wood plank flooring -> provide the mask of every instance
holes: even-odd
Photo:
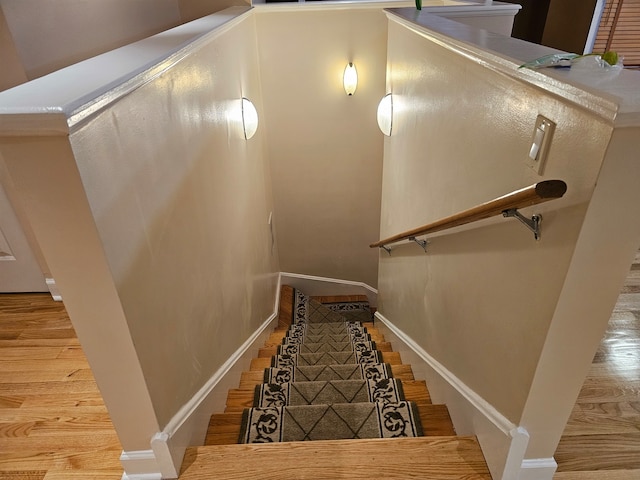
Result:
[[[553,480],[640,480],[640,254],[637,254],[610,320],[608,329],[601,342],[555,454],[559,469]]]
[[[0,294],[0,480],[33,480],[120,479],[122,471],[119,461],[121,449],[82,351],[62,304],[52,300],[48,294]],[[592,371],[585,383],[555,456],[560,467],[553,480],[640,480],[640,439],[636,436],[640,429],[640,386],[638,382],[640,347],[640,257],[635,261],[611,319],[610,327],[595,357]],[[357,478],[358,470],[354,467],[352,478]],[[448,478],[466,478],[453,475]],[[394,369],[407,366],[394,365]]]
[[[49,294],[1,294],[0,299],[0,480],[31,480],[120,479],[123,471],[118,458],[122,450],[102,399],[63,305],[53,301]]]

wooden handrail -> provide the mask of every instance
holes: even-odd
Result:
[[[371,248],[378,248],[383,246],[419,236],[436,232],[463,225],[494,216],[501,215],[508,210],[517,209],[526,207],[562,197],[568,188],[563,180],[546,180],[508,194],[472,208],[429,224],[403,232],[370,245]]]

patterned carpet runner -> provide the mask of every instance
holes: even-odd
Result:
[[[392,378],[390,365],[382,363],[382,357],[362,323],[371,321],[372,317],[367,302],[353,302],[324,305],[294,290],[293,322],[264,376],[264,384],[256,386],[253,407],[244,411],[239,443],[257,443],[316,440],[407,437],[422,436],[422,431],[416,405],[405,400],[401,381]]]

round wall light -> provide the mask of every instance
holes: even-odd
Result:
[[[377,120],[379,127],[383,134],[387,136],[391,136],[392,131],[393,115],[393,103],[392,94],[390,93],[383,97],[378,106],[377,113]]]
[[[345,91],[348,96],[352,96],[355,92],[357,88],[358,78],[357,71],[354,64],[350,61],[345,68],[343,76],[343,84]]]
[[[245,139],[249,139],[253,137],[257,130],[258,126],[258,116],[257,111],[255,107],[251,101],[243,97],[242,100],[242,120],[244,135]]]

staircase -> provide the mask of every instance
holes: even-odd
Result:
[[[239,388],[229,390],[225,412],[212,415],[204,446],[188,448],[179,479],[200,480],[213,478],[234,479],[334,479],[338,478],[369,479],[373,478],[486,479],[491,478],[476,438],[456,436],[446,405],[432,404],[425,381],[415,381],[410,365],[403,365],[400,356],[375,328],[364,296],[319,297],[307,300],[302,309],[303,295],[285,285],[281,290],[279,324],[251,364],[251,370],[242,373]],[[396,424],[382,421],[375,426],[368,420],[390,411],[397,417],[402,411],[405,419],[416,417],[416,426],[399,431]],[[295,428],[275,428],[272,419],[286,417],[285,426],[296,424]],[[256,420],[266,413],[270,421],[265,431]],[[364,352],[364,368],[355,363],[355,351]],[[370,364],[366,357],[374,354],[385,366]],[[290,353],[296,356],[299,367],[290,367]],[[352,338],[356,345],[353,349],[344,342],[345,336]],[[270,374],[269,383],[265,386],[265,368]],[[350,322],[362,321],[363,329]],[[262,401],[262,405],[254,409],[254,401]],[[282,364],[277,368],[270,367],[279,360]],[[374,413],[367,416],[360,412],[370,410]],[[308,418],[321,412],[325,416]],[[282,406],[285,396],[289,406]],[[349,363],[337,366],[344,359]],[[405,420],[400,425],[412,425]],[[384,379],[389,372],[391,380]]]

